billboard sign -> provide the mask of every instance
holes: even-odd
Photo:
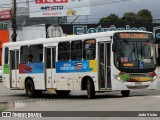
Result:
[[[13,18],[12,17],[12,15],[11,10],[0,10],[0,20],[5,20]]]
[[[33,0],[35,1],[30,1],[29,4],[29,16],[32,17],[54,17],[69,16],[86,15],[90,15],[90,13],[89,0]]]

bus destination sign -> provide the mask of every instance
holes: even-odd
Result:
[[[150,38],[150,34],[142,33],[120,33],[119,36],[120,39],[149,39]]]

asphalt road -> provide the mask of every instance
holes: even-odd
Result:
[[[48,101],[71,100],[88,100],[86,91],[71,92],[69,96],[67,97],[60,97],[55,93],[50,93],[44,92],[42,96],[39,98],[31,98],[27,97],[24,90],[10,90],[4,87],[2,82],[0,82],[0,102],[24,102],[41,101]],[[150,96],[155,96],[160,94],[160,81],[158,81],[158,85],[157,90],[137,90],[131,91],[130,97],[129,98],[137,97],[141,97],[141,96],[145,97]],[[96,93],[96,99],[93,100],[100,99],[110,99],[119,98],[123,98],[120,92],[110,92],[106,93]]]
[[[25,91],[21,90],[22,91],[11,91],[3,87],[3,83],[0,83],[0,102],[13,103],[14,105],[8,108],[7,111],[160,111],[160,86],[160,81],[158,81],[158,86],[157,90],[142,90],[132,91],[130,97],[122,97],[120,93],[115,92],[105,93],[100,93],[96,94],[96,99],[91,100],[87,98],[86,92],[71,92],[71,94],[67,97],[60,98],[54,93],[43,93],[42,97],[38,98],[29,98],[25,95]],[[88,119],[88,117],[85,117],[83,113],[82,115],[83,117],[78,117],[78,119]],[[64,119],[64,117],[60,118],[59,117],[63,115],[60,112],[59,115],[57,119]],[[152,118],[152,117],[148,118],[145,117],[145,119],[152,120]],[[107,117],[107,120],[109,119],[113,119],[113,117]],[[68,119],[73,116],[68,115],[67,119]],[[134,119],[133,117],[129,117],[130,120]],[[144,120],[144,118],[139,118],[138,116],[138,119]],[[155,117],[153,117],[155,119],[159,120],[159,118]],[[103,120],[104,118],[105,117],[101,117],[99,118]],[[95,117],[91,120],[97,119],[97,117]],[[96,116],[101,116],[102,112],[101,114]],[[123,118],[127,120],[129,118]],[[46,119],[50,119],[49,117]],[[73,119],[75,118],[71,118],[71,120]],[[119,119],[117,120],[121,120],[121,118]]]

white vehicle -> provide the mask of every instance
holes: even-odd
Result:
[[[42,91],[51,91],[55,90],[57,94],[63,95],[64,94],[69,94],[72,90],[76,91],[83,90],[87,90],[88,98],[94,98],[96,92],[122,91],[122,96],[129,96],[130,90],[135,89],[156,89],[157,83],[156,75],[155,71],[156,67],[156,47],[153,35],[151,32],[141,31],[128,31],[114,31],[81,35],[60,37],[56,38],[40,39],[16,42],[14,42],[3,44],[3,79],[5,87],[6,87],[12,90],[16,90],[25,89],[27,95],[31,97],[42,94]]]

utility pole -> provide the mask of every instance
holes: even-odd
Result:
[[[12,38],[12,42],[16,42],[17,34],[17,30],[16,17],[16,10],[17,10],[16,6],[17,8],[16,4],[16,0],[13,0],[12,14],[12,25],[13,33],[11,37]]]

